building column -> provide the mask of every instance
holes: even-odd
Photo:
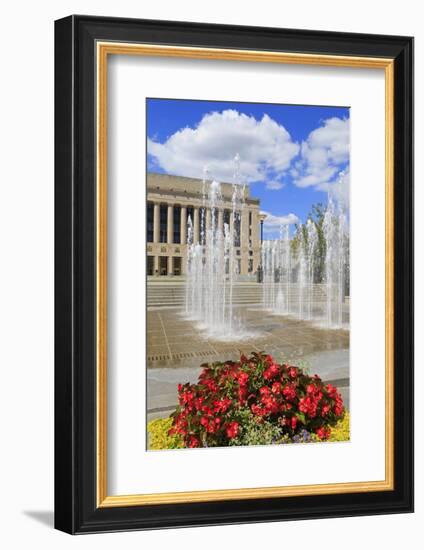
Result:
[[[249,248],[249,212],[247,208],[242,209],[240,224],[240,234],[241,256],[241,275],[248,275],[248,260],[249,256],[248,252]]]
[[[172,245],[173,241],[173,221],[174,205],[172,204],[168,204],[167,215],[167,243]]]
[[[194,216],[193,225],[193,234],[194,232],[193,239],[193,244],[197,244],[199,241],[199,209],[198,207],[194,207],[193,212],[193,218]]]
[[[188,275],[187,274],[187,261],[188,247],[185,247],[183,248],[182,249],[181,271],[181,274],[184,276]]]
[[[154,258],[154,276],[158,276],[159,274],[159,256],[155,255]]]
[[[253,258],[254,262],[253,263],[253,269],[255,273],[261,263],[261,253],[260,232],[259,209],[255,208],[252,213],[252,238]]]
[[[168,276],[173,275],[173,257],[170,252],[170,255],[168,257]]]
[[[224,229],[223,224],[223,211],[224,210],[220,209],[218,211],[218,218],[217,222],[218,226],[217,226],[220,232],[221,230],[222,234]]]
[[[154,203],[154,210],[153,231],[153,242],[155,243],[159,243],[160,223],[160,204],[158,203]]]
[[[180,235],[181,245],[185,245],[187,242],[187,211],[186,206],[181,206],[180,215]]]

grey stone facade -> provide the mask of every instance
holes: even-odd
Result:
[[[210,211],[204,201],[202,180],[147,172],[147,276],[180,276],[185,274],[187,253],[187,221],[190,215],[193,224],[194,242],[200,242],[200,221],[203,214],[207,229],[210,219]],[[259,200],[249,196],[248,188],[246,186],[239,233],[236,245],[236,253],[239,257],[239,272],[241,276],[254,275],[260,262]],[[223,228],[224,221],[231,226],[233,222],[232,202],[233,184],[221,183],[222,205],[218,211],[218,225]]]

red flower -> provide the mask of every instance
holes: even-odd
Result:
[[[200,424],[206,429],[207,433],[211,433],[212,434],[216,432],[219,428],[221,421],[221,419],[217,417],[215,418],[208,418],[204,416],[202,416],[200,420]]]
[[[331,409],[330,405],[328,404],[324,404],[322,407],[321,412],[321,416],[324,417],[328,414]]]
[[[296,389],[294,385],[290,383],[289,383],[285,385],[282,391],[283,395],[289,400],[294,400],[296,397]]]
[[[249,379],[249,375],[243,371],[239,373],[237,378],[240,385],[245,385],[247,384]]]
[[[209,420],[206,416],[202,416],[200,420],[200,424],[206,428],[206,430],[209,424]]]
[[[270,380],[276,377],[279,373],[279,366],[275,364],[273,364],[265,370],[263,376],[265,380]]]
[[[316,433],[321,440],[327,440],[330,436],[331,432],[330,428],[321,427],[316,430]]]
[[[268,395],[264,395],[261,400],[265,407],[267,413],[277,413],[279,410],[279,406],[274,396]]]
[[[272,393],[276,394],[280,393],[282,388],[282,384],[279,382],[274,382],[272,385],[271,389]]]
[[[209,378],[203,378],[205,379],[201,379],[201,384],[205,385],[210,392],[216,392],[218,388],[218,387],[213,379]]]
[[[333,411],[336,416],[341,416],[343,413],[344,408],[343,406],[343,402],[340,396],[336,397],[336,402],[334,406]]]
[[[304,413],[308,415],[310,418],[314,418],[316,416],[317,412],[317,401],[308,396],[308,397],[301,398],[299,402],[299,410]]]
[[[179,403],[168,434],[182,437],[185,447],[194,447],[228,445],[243,432],[238,414],[250,409],[255,423],[262,424],[266,421],[275,424],[279,427],[282,436],[287,435],[291,437],[300,433],[302,429],[311,432],[315,432],[317,437],[324,441],[330,437],[330,429],[344,413],[343,399],[335,386],[330,384],[324,385],[319,375],[310,376],[301,369],[289,364],[277,364],[270,355],[253,354],[249,357],[242,356],[238,362],[230,361],[203,367],[197,384],[178,384],[178,397]]]
[[[211,416],[213,415],[213,411],[210,406],[204,405],[203,405],[200,410],[204,413],[209,416]]]
[[[201,409],[203,401],[203,398],[204,397],[200,396],[194,400],[195,407],[199,410]]]
[[[288,370],[288,375],[292,378],[296,378],[298,373],[298,369],[295,367],[289,367]]]
[[[217,413],[224,413],[227,411],[231,404],[231,400],[230,399],[226,397],[226,398],[216,400],[213,402],[214,408],[214,412]]]
[[[337,394],[337,388],[335,387],[331,384],[327,384],[326,387],[326,389],[330,397],[335,398]]]
[[[228,438],[231,439],[237,437],[239,426],[238,422],[234,421],[229,423],[226,425],[226,433]]]
[[[263,416],[267,414],[266,410],[262,407],[260,405],[254,404],[251,407],[252,412],[257,416]]]
[[[200,443],[198,438],[190,434],[188,444],[189,448],[194,448],[199,447],[199,443]]]
[[[239,404],[243,404],[246,402],[247,392],[247,388],[244,386],[243,386],[239,388],[238,393]]]

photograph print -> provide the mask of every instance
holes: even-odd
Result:
[[[151,98],[146,100],[147,157],[146,162],[147,433],[148,450],[187,449],[236,446],[338,443],[350,441],[349,385],[350,257],[349,251],[350,111],[348,107],[251,103]]]

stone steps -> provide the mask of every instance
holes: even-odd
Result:
[[[175,307],[182,306],[185,302],[185,287],[184,282],[164,282],[149,282],[148,285],[147,299],[149,307]],[[262,303],[263,291],[263,285],[256,283],[236,283],[233,288],[233,305],[240,305],[258,304]],[[315,303],[325,302],[326,298],[326,290],[324,286],[317,285],[313,287],[312,298]],[[296,285],[292,285],[290,298],[294,303],[299,297],[299,290]],[[227,301],[229,300],[229,296],[227,296]]]

